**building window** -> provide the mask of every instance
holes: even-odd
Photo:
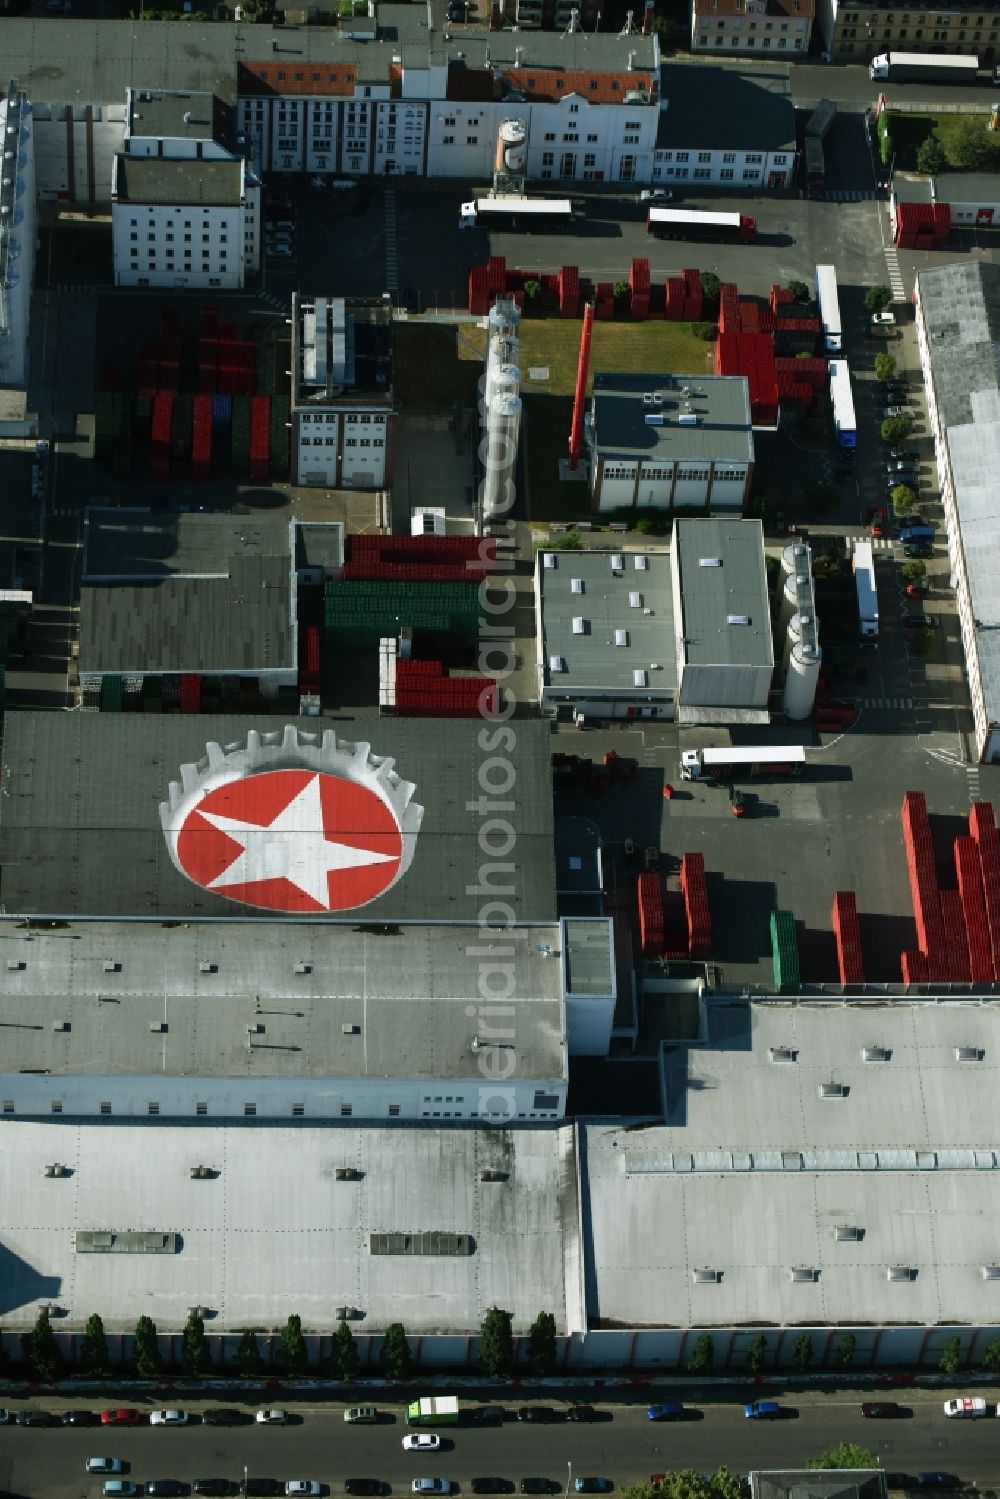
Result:
[[[251,1117],[256,1115],[256,1104],[253,1102],[246,1102],[244,1105],[244,1116]]]
[[[353,1112],[353,1106],[350,1104],[342,1104],[340,1108],[340,1113],[341,1117],[351,1117]]]
[[[684,162],[685,163],[689,161],[689,153],[685,151],[678,151],[676,154],[676,159],[678,163]]]
[[[2,1110],[4,1114],[13,1114],[15,1111],[14,1101],[10,1099],[4,1099],[2,1106]]]
[[[734,177],[734,170],[731,168],[724,168],[720,170],[719,176],[721,181],[731,181]]]
[[[399,1117],[401,1112],[401,1106],[398,1104],[390,1104],[388,1107],[388,1113],[389,1117]]]
[[[196,1102],[196,1115],[201,1116],[207,1115],[208,1111],[208,1107],[207,1102]]]
[[[63,1110],[62,1102],[58,1100],[53,1100],[50,1105],[50,1112],[53,1114],[61,1114]]]
[[[699,152],[697,158],[699,163],[709,163],[711,160],[711,153],[707,152]]]
[[[112,1105],[110,1101],[101,1101],[99,1107],[99,1111],[102,1116],[112,1115]]]
[[[159,1103],[155,1101],[149,1101],[147,1104],[147,1111],[148,1115],[159,1115]]]

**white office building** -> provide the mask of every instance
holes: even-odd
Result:
[[[292,313],[292,443],[297,484],[348,489],[381,489],[390,481],[393,416],[391,305],[324,296],[304,298],[294,295]]]
[[[0,386],[25,387],[28,375],[28,347],[36,236],[34,132],[31,105],[12,82],[4,99],[0,99],[0,141],[3,147],[0,162]]]

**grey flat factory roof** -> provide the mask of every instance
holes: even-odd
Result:
[[[229,121],[223,118],[223,112],[213,94],[207,92],[175,91],[135,88],[131,95],[130,133],[141,137],[170,138],[194,140],[212,139],[229,145]]]
[[[393,935],[328,925],[163,925],[158,922],[78,924],[55,933],[6,931],[2,938],[6,965],[0,1011],[5,1047],[0,1072],[45,1072],[60,1076],[241,1077],[419,1078],[467,1076],[480,1007],[478,926],[402,926]],[[513,944],[512,1026],[516,1024],[519,1076],[546,1078],[563,1076],[565,1059],[558,965],[548,955],[561,947],[558,925],[529,928],[523,940]],[[265,1034],[259,1045],[248,1047],[247,1026],[264,1020]],[[54,1023],[69,1020],[66,1031],[54,1030]]]
[[[218,515],[95,509],[88,511],[80,609],[80,668],[82,673],[224,673],[295,668],[297,647],[294,620],[294,576],[291,532],[287,521]]]
[[[588,1127],[584,1149],[591,1262],[588,1295],[592,1325],[686,1325],[982,1322],[995,1320],[992,1285],[981,1268],[998,1262],[993,1225],[1000,1206],[1000,1158],[991,1124],[999,1059],[997,1007],[976,1003],[756,1004],[735,1001],[710,1003],[708,1045],[667,1054],[667,1125],[635,1134],[620,1128]],[[967,1047],[981,1060],[958,1061],[957,1050]]]
[[[615,993],[615,978],[612,918],[585,919],[571,918],[565,922],[563,944],[566,994],[571,995],[602,995]]]
[[[933,178],[934,200],[944,203],[973,203],[979,205],[990,205],[1000,201],[1000,173],[964,173],[951,172]]]
[[[633,673],[638,670],[647,672],[648,689],[669,694],[677,689],[673,642],[673,619],[669,555],[665,552],[598,553],[564,551],[550,554],[539,553],[537,562],[541,602],[540,619],[545,683],[575,693],[591,688],[620,690],[624,694],[645,690],[635,687]],[[612,568],[612,556],[622,555],[624,568],[619,576]],[[627,645],[615,645],[616,630],[627,631]],[[575,631],[572,622],[578,618],[585,622],[582,634]],[[545,555],[556,558],[553,567],[545,566]],[[560,658],[561,668],[552,670],[552,658]],[[574,580],[582,585],[582,593],[574,592]],[[642,602],[636,606],[630,600],[636,595]],[[645,568],[635,566],[641,558]]]
[[[606,460],[639,458],[648,462],[716,461],[742,463],[753,462],[753,443],[747,381],[743,376],[596,373],[593,380],[594,448]],[[662,424],[650,425],[646,417],[662,417]]]
[[[295,531],[297,567],[318,567],[333,570],[342,567],[344,558],[344,543],[343,528],[338,522],[298,522]]]
[[[174,159],[129,155],[122,153],[116,157],[115,190],[118,201],[149,204],[172,203],[183,204],[238,205],[242,196],[243,164],[240,160]]]
[[[678,632],[686,661],[699,665],[773,665],[773,653],[761,522],[725,518],[677,520],[674,535],[674,558],[679,572],[682,615]]]
[[[61,1323],[79,1331],[96,1305],[111,1333],[133,1328],[137,1305],[154,1305],[160,1332],[182,1329],[192,1305],[209,1306],[213,1331],[279,1327],[295,1312],[308,1330],[332,1331],[340,1303],[360,1309],[368,1332],[402,1320],[410,1335],[472,1332],[492,1305],[511,1310],[515,1333],[526,1334],[541,1305],[554,1313],[558,1333],[583,1329],[582,1279],[574,1131],[563,1129],[318,1128],[59,1126],[5,1121],[0,1136],[0,1193],[6,1205],[1,1263],[4,1280],[4,1319],[7,1329],[32,1326],[42,1302],[58,1301],[68,1314]],[[177,1233],[173,1254],[79,1253],[76,1234],[111,1229]],[[471,1252],[461,1255],[372,1253],[372,1234],[423,1233],[429,1230],[471,1236]],[[71,1167],[71,1181],[44,1181],[44,1167],[55,1159]],[[363,1173],[358,1181],[334,1183],[334,1169],[346,1163]],[[194,1163],[215,1164],[219,1180],[191,1180]],[[487,1167],[509,1173],[508,1179],[483,1186],[480,1173]]]
[[[979,263],[954,265],[920,273],[918,281],[921,312],[925,323],[934,396],[951,457],[960,543],[965,556],[973,618],[976,623],[976,649],[989,722],[1000,722],[1000,606],[995,583],[1000,562],[1000,513],[995,478],[1000,458],[1000,267]]]
[[[883,1470],[822,1470],[809,1472],[800,1470],[751,1471],[750,1486],[751,1499],[881,1499],[885,1492],[886,1479]]]
[[[237,95],[238,62],[293,60],[297,64],[354,65],[366,79],[388,78],[394,63],[414,67],[455,62],[469,69],[484,69],[491,65],[606,71],[637,69],[651,71],[655,55],[652,38],[587,34],[500,32],[448,36],[404,23],[402,40],[363,42],[342,37],[337,27],[306,26],[293,30],[265,25],[193,22],[178,26],[173,23],[13,17],[4,19],[4,58],[8,76],[16,77],[26,97],[37,103],[97,102],[123,105],[128,87],[154,79],[160,88],[208,91],[232,105]]]
[[[671,61],[660,66],[660,98],[670,106],[660,111],[655,148],[731,149],[794,152],[796,148],[795,111],[791,96],[789,66],[780,63],[748,69],[693,60],[681,63]]]
[[[4,802],[0,845],[0,895],[5,911],[70,916],[258,920],[269,912],[243,899],[222,897],[190,874],[180,874],[172,853],[174,787],[183,807],[198,793],[210,768],[213,786],[230,764],[238,780],[262,766],[330,766],[333,790],[323,792],[323,835],[342,826],[349,846],[385,847],[383,832],[368,831],[372,804],[363,797],[358,811],[339,810],[356,776],[375,785],[377,758],[393,759],[397,776],[412,786],[411,801],[424,815],[408,838],[413,860],[407,868],[398,852],[399,876],[380,895],[350,904],[354,875],[340,874],[342,898],[328,908],[351,922],[360,904],[379,921],[457,921],[478,919],[482,896],[476,894],[486,856],[480,847],[481,804],[479,724],[469,721],[337,717],[336,721],[312,718],[21,713],[7,717],[4,742]],[[512,861],[509,902],[518,921],[549,921],[555,914],[549,725],[519,720],[512,756],[518,792],[509,818],[515,847],[502,858]],[[318,851],[306,827],[287,848],[312,866]],[[256,733],[276,736],[277,748],[244,749]],[[281,744],[287,732],[301,736],[302,753],[285,754]],[[254,811],[253,782],[243,778],[238,793]],[[228,839],[218,865],[221,872],[239,850]],[[209,745],[225,746],[223,759],[207,764]],[[303,906],[269,911],[285,921]],[[359,744],[360,770],[354,769],[351,746]],[[318,741],[336,728],[337,744]],[[257,809],[261,828],[271,826]]]

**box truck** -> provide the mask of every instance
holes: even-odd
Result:
[[[976,56],[941,53],[886,52],[873,57],[870,66],[870,75],[873,80],[897,82],[955,83],[974,83],[978,81],[979,61]]]

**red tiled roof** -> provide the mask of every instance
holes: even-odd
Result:
[[[626,93],[643,89],[656,99],[656,80],[652,72],[624,71],[616,73],[556,70],[535,68],[514,68],[505,71],[504,76],[510,88],[523,92],[527,100],[555,102],[573,93],[593,103],[610,104],[621,104]]]
[[[358,72],[354,64],[322,65],[282,62],[241,62],[238,89],[242,95],[282,95],[353,96]]]
[[[766,0],[762,9],[747,5],[746,0],[695,0],[695,12],[700,17],[739,17],[761,15],[791,19],[813,19],[815,12],[815,0]]]

